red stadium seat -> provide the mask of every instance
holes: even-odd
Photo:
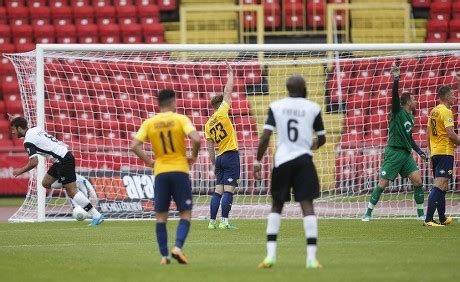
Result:
[[[424,108],[428,108],[430,109],[436,106],[436,95],[421,95],[419,96],[418,97],[418,107],[422,109]]]
[[[138,6],[138,7],[143,6],[148,6],[156,4],[157,1],[155,0],[134,0],[134,4]]]
[[[48,25],[38,25],[33,27],[34,29],[34,33],[35,41],[38,43],[45,43],[43,44],[50,43],[54,43],[55,41],[55,29],[53,25],[46,24]]]
[[[286,3],[285,8],[285,19],[286,27],[291,28],[295,28],[302,27],[305,23],[305,10],[302,3]]]
[[[362,158],[361,151],[357,150],[342,150],[340,154],[336,157],[335,162],[335,180],[338,184],[343,185],[347,182],[359,182],[352,184],[357,184],[361,182],[360,177],[362,170],[362,165],[363,163]]]
[[[391,97],[392,95],[391,90],[383,90],[383,89],[379,91],[370,96],[370,106],[373,107],[383,107],[383,106],[391,104]]]
[[[386,145],[388,136],[388,131],[385,129],[381,129],[375,128],[377,129],[371,129],[368,134],[365,135],[364,142],[364,146],[369,147],[367,146],[376,147],[382,147]]]
[[[21,6],[17,6],[19,7],[7,7],[7,17],[10,23],[10,24],[14,24],[18,25],[23,24],[27,24],[29,21],[29,10],[27,7]]]
[[[447,32],[443,31],[432,31],[427,33],[426,43],[442,43],[446,42],[447,38]]]
[[[26,1],[24,0],[5,0],[4,2],[5,7],[13,7],[13,8],[17,7],[21,7],[26,5]]]
[[[448,30],[449,24],[448,20],[440,20],[432,19],[427,22],[427,31],[430,32],[445,32]]]
[[[35,7],[33,6],[29,6],[30,17],[32,26],[33,25],[38,25],[49,24],[50,22],[50,8],[42,5],[42,6]]]
[[[51,9],[51,15],[54,24],[71,24],[72,22],[72,10],[70,7],[62,5],[63,6],[52,6]],[[55,2],[58,3],[60,2]]]
[[[359,133],[363,133],[364,131],[365,121],[365,117],[363,116],[347,116],[345,119],[345,125],[348,131],[353,130],[354,130]],[[347,112],[353,112],[353,110],[351,110]]]
[[[127,5],[120,6],[122,5],[116,7],[116,15],[118,20],[120,24],[126,25],[133,24],[137,23],[138,13],[137,6]]]
[[[145,5],[141,7],[139,7],[138,14],[139,12],[140,23],[143,24],[149,24],[158,23],[160,19],[159,8],[155,5],[151,4],[149,5]]]
[[[55,32],[57,40],[57,43],[64,43],[69,44],[78,42],[77,41],[77,30],[75,25],[74,25],[68,24],[70,25],[55,25]]]
[[[131,0],[113,0],[114,7],[115,6],[117,7],[122,6],[131,6],[133,1]]]
[[[159,6],[160,11],[173,11],[177,9],[177,0],[157,0],[158,8]]]
[[[382,115],[377,115],[369,116],[368,119],[367,123],[368,127],[369,130],[378,129],[388,129],[389,123],[389,113]]]
[[[7,24],[7,15],[6,8],[5,8],[1,6],[0,7],[0,24]]]
[[[420,82],[420,87],[426,86],[437,85],[440,77],[440,71],[436,69],[433,69],[428,71],[422,72],[419,82]]]
[[[450,57],[446,57],[445,61],[444,59],[444,64],[446,68],[446,71],[455,71],[458,69],[460,69],[460,56],[448,56]]]
[[[449,30],[451,34],[454,33],[460,33],[460,19],[454,19],[449,22]]]
[[[92,2],[93,6],[98,7],[110,6],[112,5],[111,0],[93,0]]]
[[[93,23],[94,21],[94,8],[91,6],[81,6],[79,7],[73,7],[73,14],[75,21],[76,25],[82,24],[86,24]]]
[[[15,44],[21,44],[32,43],[33,28],[29,25],[14,25],[16,26],[12,26],[12,34],[13,40]]]
[[[79,43],[97,43],[99,38],[98,37],[98,26],[95,24],[88,24],[84,25],[80,24],[76,26],[77,30],[77,35]]]
[[[121,27],[120,28],[122,40],[123,43],[128,43],[133,44],[142,42],[142,32],[141,25],[139,24],[123,24],[119,26]]]
[[[435,2],[431,3],[430,9],[430,13],[431,19],[436,19],[441,21],[445,20],[449,20],[450,16],[451,6],[451,2],[443,2],[439,1],[441,2]]]
[[[279,28],[281,25],[281,8],[279,3],[275,1],[264,1],[264,24],[265,28],[270,28],[274,29],[275,28]]]
[[[70,6],[75,7],[89,6],[91,4],[91,0],[70,0]]]
[[[13,64],[6,58],[4,57],[0,59],[0,76],[2,76],[13,75],[15,72]],[[14,47],[13,45],[13,49],[7,51],[11,52],[14,52]],[[2,46],[5,47],[6,43]],[[10,43],[9,46],[12,46]],[[3,81],[2,82],[3,84]]]
[[[358,148],[362,146],[364,138],[363,133],[358,131],[354,129],[352,129],[352,130],[346,133],[342,134],[340,144],[341,148]]]
[[[140,127],[143,121],[141,117],[130,115],[126,114],[126,113],[121,116],[119,121],[121,130],[131,132],[137,132],[137,131]]]
[[[49,1],[49,6],[52,7],[58,7],[67,6],[68,1],[66,0],[49,0],[48,3]]]
[[[100,24],[98,25],[100,38],[101,43],[107,43],[111,44],[112,43],[120,43],[120,28],[118,24]]]
[[[417,114],[415,118],[415,126],[420,126],[422,127],[427,126],[430,109],[426,108],[424,108],[417,111]]]
[[[116,11],[115,7],[111,6],[100,6],[102,7],[96,6],[94,12],[95,12],[96,22],[99,24],[115,24],[116,22]]]
[[[364,181],[375,181],[379,178],[379,174],[381,163],[382,163],[383,153],[381,149],[368,149],[363,152],[363,156],[362,160],[363,168],[362,167]]]
[[[369,107],[370,97],[370,91],[359,91],[356,93],[354,93],[350,96],[349,97],[347,101],[347,109],[364,109]]]
[[[11,33],[11,29],[9,25],[4,24],[0,24],[0,44],[9,44],[10,42]]]
[[[413,58],[410,58],[406,59],[401,59],[399,62],[399,66],[401,73],[402,74],[406,74],[410,72],[418,72],[419,70],[418,59]]]
[[[452,3],[452,15],[453,19],[460,19],[460,1],[455,1],[457,2]]]
[[[164,28],[162,24],[158,23],[153,23],[151,24],[142,24],[142,32],[145,38],[145,42],[147,43],[160,44],[164,42]]]

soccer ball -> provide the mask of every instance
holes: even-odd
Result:
[[[82,221],[86,219],[88,214],[81,206],[76,206],[73,210],[73,218],[79,221]]]

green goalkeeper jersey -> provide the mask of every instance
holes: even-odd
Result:
[[[408,112],[402,108],[400,104],[400,100],[398,91],[399,81],[399,77],[396,77],[393,84],[392,93],[392,108],[390,118],[389,129],[388,142],[388,146],[392,147],[407,150],[409,153],[413,149],[419,148],[412,139],[412,130],[414,126],[414,118],[413,114]]]

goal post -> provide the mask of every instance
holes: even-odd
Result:
[[[401,67],[400,91],[411,91],[418,102],[413,131],[414,140],[426,151],[426,126],[428,112],[436,103],[436,89],[441,85],[452,85],[458,98],[455,73],[460,70],[460,44],[303,44],[205,45],[199,44],[179,45],[163,45],[39,44],[34,52],[5,55],[14,63],[18,78],[25,115],[30,124],[41,126],[67,144],[77,159],[77,172],[91,183],[98,198],[97,207],[110,219],[141,219],[154,217],[153,187],[154,179],[151,169],[146,168],[129,149],[129,144],[142,121],[158,112],[156,95],[160,89],[171,88],[177,92],[177,111],[189,116],[203,137],[203,126],[211,114],[210,98],[223,92],[227,77],[225,62],[229,62],[236,72],[230,114],[237,132],[240,151],[241,177],[232,208],[232,216],[238,218],[262,218],[270,211],[270,173],[274,147],[263,160],[263,181],[254,181],[252,166],[269,103],[286,96],[286,79],[293,74],[302,74],[306,80],[309,98],[321,105],[328,141],[326,145],[315,153],[314,161],[320,178],[322,190],[315,207],[319,216],[331,218],[358,218],[364,213],[370,195],[377,182],[387,136],[392,81],[388,69],[394,61]],[[40,184],[49,162],[40,161],[35,175],[30,181],[27,195],[23,205],[11,218],[11,222],[71,219],[71,206],[64,192],[58,189],[46,192]],[[375,212],[377,218],[416,218],[411,184],[406,180],[398,177],[385,192]],[[194,217],[201,218],[208,216],[210,196],[215,184],[214,173],[204,143],[197,162],[191,169],[194,203]],[[457,218],[460,214],[460,198],[457,184],[458,177],[453,177],[447,199],[447,212]],[[429,191],[433,178],[427,165],[414,155],[424,176],[424,191]],[[301,215],[298,206],[293,202],[287,205],[284,212],[288,217]],[[173,205],[171,215],[177,214]]]

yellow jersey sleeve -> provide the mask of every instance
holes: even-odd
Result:
[[[446,109],[442,111],[442,117],[444,125],[445,128],[449,127],[454,126],[453,115],[451,110],[447,109]]]
[[[148,138],[148,131],[150,120],[148,119],[143,122],[135,137],[135,139],[140,140],[138,141],[145,142]]]
[[[204,130],[204,134],[206,139],[212,139],[212,138],[209,131],[209,120],[205,125]]]
[[[190,119],[186,116],[185,115],[181,115],[180,120],[182,127],[183,130],[186,135],[188,135],[192,132],[196,130],[193,124]]]
[[[229,108],[230,110],[230,105],[225,101],[223,101],[216,112],[216,115],[221,116],[228,116]]]

